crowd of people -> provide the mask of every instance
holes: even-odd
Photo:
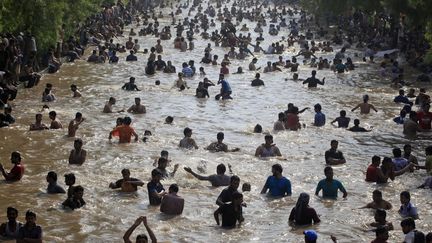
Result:
[[[155,75],[159,72],[169,74],[175,79],[173,88],[181,92],[190,88],[187,83],[188,79],[198,75],[203,78],[196,89],[196,97],[203,100],[210,97],[209,87],[220,85],[220,91],[213,96],[217,100],[233,100],[233,91],[228,80],[230,74],[254,73],[256,78],[251,81],[251,86],[258,87],[266,85],[260,73],[281,72],[284,68],[293,73],[293,81],[299,81],[309,89],[315,89],[320,85],[326,85],[325,76],[319,80],[317,71],[327,69],[339,74],[357,69],[351,57],[345,52],[349,49],[364,50],[363,62],[373,65],[379,59],[380,76],[392,79],[389,86],[399,91],[393,101],[404,106],[393,122],[403,125],[402,134],[413,139],[419,133],[428,133],[431,129],[430,97],[422,87],[418,93],[411,87],[405,96],[405,88],[409,83],[404,80],[404,70],[390,53],[385,53],[381,59],[377,52],[392,47],[399,47],[410,64],[425,69],[416,53],[424,51],[424,39],[412,41],[417,30],[407,30],[398,38],[394,39],[394,31],[385,29],[385,19],[375,16],[378,20],[371,24],[367,22],[365,13],[358,11],[349,16],[336,19],[339,30],[329,34],[314,18],[293,5],[271,5],[267,2],[238,0],[240,1],[195,1],[161,3],[160,7],[170,7],[176,11],[170,14],[175,31],[171,31],[171,26],[161,26],[158,19],[164,18],[162,12],[148,11],[148,2],[143,5],[131,0],[126,7],[119,1],[114,5],[105,7],[102,12],[88,18],[78,30],[79,38],[72,36],[66,40],[62,35],[57,47],[49,50],[43,62],[47,69],[40,71],[37,56],[36,39],[29,33],[5,36],[0,45],[0,80],[2,84],[0,91],[0,106],[4,108],[4,114],[0,114],[0,127],[10,126],[16,121],[12,114],[13,101],[17,96],[19,81],[28,89],[39,83],[42,75],[34,71],[53,73],[60,69],[63,60],[67,62],[84,59],[84,51],[89,45],[95,50],[86,58],[89,63],[114,63],[122,62],[116,53],[129,53],[124,61],[138,61],[137,52],[148,56],[145,71],[146,75]],[[165,190],[162,179],[174,178],[180,164],[174,164],[172,172],[167,169],[171,164],[168,151],[163,150],[156,160],[148,182],[132,177],[128,167],[121,170],[122,178],[107,185],[111,189],[131,193],[146,185],[150,205],[159,207],[162,213],[170,215],[180,215],[188,204],[179,193],[181,188],[175,182]],[[226,174],[226,165],[219,163],[215,175],[200,175],[187,166],[182,169],[199,180],[209,181],[213,187],[225,187],[216,200],[214,215],[215,223],[225,228],[233,228],[241,225],[245,220],[242,209],[246,206],[242,193],[251,191],[251,184],[246,182],[239,191],[240,179],[228,166],[230,175]],[[365,180],[372,183],[383,184],[394,180],[400,175],[426,169],[427,176],[419,188],[432,188],[432,145],[425,148],[425,163],[419,161],[412,153],[410,143],[402,148],[394,148],[390,157],[373,156],[365,174]],[[293,192],[291,182],[283,173],[282,165],[276,163],[271,166],[271,174],[263,184],[261,193],[275,199],[299,194],[295,207],[290,211],[288,222],[293,225],[306,226],[321,223],[319,213],[309,205],[310,195],[306,192]],[[334,178],[333,166],[350,164],[338,148],[338,140],[332,140],[324,158],[326,165],[323,179],[317,182],[315,195],[327,199],[336,200],[340,191],[344,199],[349,196],[342,182]],[[22,242],[42,242],[42,227],[36,224],[36,214],[30,210],[26,212],[24,225],[17,221],[18,210],[10,206],[7,210],[8,221],[0,226],[0,235]],[[409,191],[401,191],[400,196],[401,207],[398,211],[402,218],[400,224],[407,243],[432,242],[432,232],[426,235],[416,228],[415,222],[420,216],[412,203]],[[86,206],[83,186],[75,185],[75,176],[72,172],[65,175],[66,190],[57,184],[57,172],[49,171],[47,175],[47,194],[65,194],[64,207],[73,210]],[[364,207],[375,210],[374,222],[368,224],[377,236],[372,242],[387,242],[389,231],[394,230],[394,225],[386,220],[387,213],[392,209],[392,205],[383,199],[381,190],[374,190],[373,201]],[[196,49],[194,40],[198,38],[210,41],[204,50],[199,69],[194,60],[185,61],[177,70],[170,60],[164,60],[164,50],[173,40],[172,47],[179,52]],[[301,114],[310,107],[301,109],[290,102],[286,111],[281,111],[273,127],[273,132],[298,131],[310,126],[301,121]],[[116,120],[116,127],[108,134],[108,139],[118,138],[118,143],[128,143],[141,141],[146,142],[152,132],[146,130],[142,139],[132,126],[132,119],[128,116],[122,116]],[[259,158],[275,158],[281,160],[289,160],[274,143],[272,134],[264,134],[264,143],[256,147],[255,156]],[[0,163],[0,170],[6,181],[19,183],[25,172],[20,153],[16,151],[11,153],[12,168],[8,171]],[[372,128],[360,127],[360,119],[354,119],[352,127],[346,110],[340,110],[340,116],[332,119],[331,125],[354,132],[371,132]],[[115,110],[116,98],[111,96],[102,109],[102,113],[118,113],[145,114],[147,110],[138,96],[134,103],[128,110]],[[64,128],[55,111],[49,111],[50,125],[44,124],[42,113],[35,114],[35,123],[31,124],[29,130],[34,131]],[[85,166],[87,153],[80,138],[76,138],[68,160],[70,164]],[[224,132],[217,132],[216,141],[203,148],[211,152],[240,153],[241,148],[230,148],[224,142]],[[152,242],[158,242],[145,217],[139,216],[123,236],[124,242],[132,242],[129,237],[142,222]],[[201,146],[192,138],[192,129],[186,127],[183,132],[184,138],[179,141],[179,148],[194,150]],[[68,137],[75,137],[80,126],[85,126],[85,117],[79,111],[68,125]],[[311,126],[322,127],[327,125],[327,118],[320,103],[313,104],[315,114]],[[369,103],[369,95],[364,94],[363,102],[352,108],[351,113],[359,109],[361,114],[367,116],[371,111],[378,112],[379,108]],[[290,34],[273,43],[265,50],[259,45],[265,38],[275,39],[281,29],[289,30]],[[251,60],[246,71],[239,67],[236,72],[229,72],[232,59]],[[41,99],[47,104],[56,100],[52,84],[47,83]],[[133,38],[138,35],[159,37],[156,46],[148,46]],[[276,59],[263,67],[257,67],[257,53],[263,53]],[[135,82],[135,77],[131,77],[121,88],[126,92],[141,90]],[[217,68],[220,74],[216,84],[207,78],[205,68]],[[302,48],[297,54],[284,61],[284,51],[297,44]],[[305,79],[299,78],[298,71],[303,65],[313,68],[311,76]],[[305,242],[317,242],[318,234],[313,230],[304,230]],[[218,55],[212,54],[213,48],[230,48],[220,62]],[[71,88],[73,98],[79,99],[83,95],[74,83]],[[138,32],[133,29],[123,34],[123,28],[133,23],[142,28]],[[136,242],[149,242],[148,237],[144,233],[136,236]],[[333,61],[320,57],[321,53],[335,53]],[[241,23],[244,19],[256,23],[256,27],[252,29]],[[128,36],[126,43],[115,43],[114,38],[119,40],[118,36]],[[424,74],[419,76],[417,82],[427,82],[431,78]],[[209,29],[216,26],[215,20],[220,22],[220,28],[208,34]],[[196,16],[177,19],[185,11]],[[254,133],[262,133],[262,126],[257,124],[254,129]],[[260,33],[254,41],[249,31]],[[164,122],[171,124],[174,118],[168,116]],[[263,32],[269,21],[268,35]],[[304,58],[303,64],[298,62],[299,55]],[[337,46],[342,46],[339,51],[333,51]],[[337,243],[337,236],[330,239]],[[327,38],[332,41],[318,41]]]

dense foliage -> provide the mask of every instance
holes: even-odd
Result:
[[[377,13],[384,12],[397,18],[402,15],[406,17],[408,27],[415,27],[420,26],[424,28],[426,37],[432,45],[432,14],[429,13],[432,8],[432,0],[301,0],[301,4],[309,11],[317,15],[328,14],[338,15],[350,12],[354,9],[359,9],[371,15]],[[432,52],[430,49],[426,59],[430,63],[432,63]]]
[[[0,0],[0,33],[10,33],[15,34],[19,32],[30,31],[36,38],[39,50],[45,50],[50,46],[54,46],[58,40],[59,30],[64,23],[66,36],[73,33],[76,29],[78,24],[89,16],[100,11],[103,4],[114,3],[116,0]]]

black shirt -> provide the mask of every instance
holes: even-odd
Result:
[[[225,204],[219,207],[219,210],[222,216],[222,227],[225,227],[232,228],[236,226],[236,222],[242,218],[242,207],[240,206],[237,212],[235,209],[235,205],[234,207],[233,203],[228,203],[230,204]]]
[[[264,84],[263,80],[256,78],[258,79],[254,79],[251,83],[251,86],[264,86]]]
[[[230,186],[226,188],[220,193],[219,197],[218,195],[218,200],[222,201],[224,203],[230,202],[232,201],[232,197],[233,193],[237,191],[238,190],[234,189]]]

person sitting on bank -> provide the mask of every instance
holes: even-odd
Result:
[[[326,178],[320,181],[317,186],[315,193],[318,197],[318,195],[321,190],[323,191],[322,196],[324,198],[337,199],[338,194],[338,190],[340,190],[343,194],[343,198],[346,198],[348,194],[340,181],[333,179],[333,171],[332,167],[327,166],[324,170],[324,175],[325,173]]]
[[[68,208],[72,210],[83,207],[86,203],[83,198],[84,190],[85,189],[81,186],[79,185],[75,187],[74,188],[72,197],[68,197],[62,204],[65,208]]]
[[[20,228],[23,226],[20,222],[16,220],[18,216],[18,210],[12,207],[8,207],[7,210],[7,214],[8,222],[0,224],[0,236],[4,237],[7,239],[16,239],[18,236]]]
[[[338,165],[346,163],[346,161],[341,151],[337,150],[338,146],[338,141],[334,140],[332,140],[331,143],[331,148],[327,151],[325,153],[325,160],[327,165]]]
[[[265,143],[260,145],[256,150],[255,155],[257,157],[265,158],[268,157],[282,156],[280,151],[276,144],[273,144],[273,136],[269,134],[265,136]]]
[[[296,205],[291,211],[289,218],[289,222],[300,226],[307,225],[311,225],[312,223],[316,224],[320,222],[320,219],[317,214],[315,210],[311,207],[309,205],[310,196],[306,193],[301,193],[297,201]]]
[[[142,216],[138,218],[137,218],[133,225],[126,231],[123,237],[124,243],[132,243],[132,240],[131,242],[130,237],[135,229],[142,223],[143,223],[151,240],[151,243],[157,243],[157,241],[156,237],[151,229],[148,224],[146,216]],[[136,243],[148,243],[148,237],[144,234],[140,234],[136,236]]]
[[[36,215],[33,211],[27,210],[25,218],[26,222],[19,230],[18,237],[17,235],[16,242],[19,243],[25,243],[29,242],[36,243],[42,243],[42,228],[38,225],[36,223]]]
[[[239,148],[236,148],[229,150],[227,145],[224,143],[223,142],[224,138],[224,134],[223,132],[219,132],[217,135],[217,142],[214,142],[210,144],[210,145],[206,147],[206,150],[208,150],[211,152],[236,152],[240,150]]]
[[[135,178],[130,177],[130,173],[129,169],[122,169],[121,173],[123,178],[118,180],[115,182],[110,183],[109,187],[112,189],[116,189],[121,188],[121,191],[124,192],[136,192],[138,188],[138,186],[142,186],[141,187],[145,184],[140,180]]]
[[[86,158],[87,151],[83,149],[82,150],[83,142],[82,140],[78,138],[79,139],[75,139],[74,144],[74,149],[71,150],[69,157],[69,164],[74,164],[81,165],[85,162]]]
[[[179,189],[177,184],[171,184],[169,188],[168,194],[165,195],[162,199],[160,210],[163,213],[170,215],[178,215],[182,214],[184,207],[184,199],[181,197],[177,195]]]
[[[209,181],[212,185],[214,187],[226,186],[230,185],[230,180],[231,176],[225,175],[226,169],[226,168],[224,164],[219,164],[216,169],[216,174],[215,174],[208,176],[203,176],[196,173],[192,171],[192,169],[188,167],[184,167],[185,171],[191,174],[196,178],[200,180],[202,180]]]
[[[11,163],[15,165],[13,167],[8,174],[5,170],[2,164],[0,162],[0,171],[7,182],[12,182],[19,181],[22,177],[24,173],[24,166],[25,165],[21,164],[21,156],[19,152],[16,151],[11,153]]]
[[[238,222],[239,227],[244,220],[242,212],[243,196],[240,192],[235,191],[232,195],[232,200],[230,203],[226,204],[222,204],[214,213],[214,217],[218,226],[220,223],[219,215],[222,215],[222,224],[221,226],[225,228],[235,228]]]
[[[67,192],[62,188],[62,187],[57,184],[57,173],[53,172],[55,171],[51,171],[47,173],[46,179],[48,183],[47,192],[49,194],[63,194]]]

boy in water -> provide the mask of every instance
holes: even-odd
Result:
[[[64,189],[60,186],[57,183],[57,174],[53,171],[49,171],[51,172],[48,172],[46,179],[48,183],[47,192],[47,193],[52,194],[62,194],[66,193]]]
[[[19,152],[16,151],[11,153],[11,163],[14,164],[13,168],[11,169],[9,173],[5,171],[3,166],[0,162],[0,171],[5,179],[6,181],[10,182],[19,181],[22,177],[24,173],[24,165],[21,164],[21,156]]]
[[[367,94],[363,96],[363,103],[358,104],[358,105],[351,110],[353,113],[356,109],[360,108],[360,113],[363,114],[369,114],[371,109],[372,109],[376,112],[378,112],[376,108],[371,104],[368,103],[369,99],[369,97]]]

